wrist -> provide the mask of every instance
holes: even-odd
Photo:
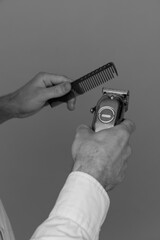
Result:
[[[10,119],[15,118],[17,114],[15,100],[14,102],[15,93],[10,93],[10,94],[0,97],[0,123],[2,123]]]
[[[91,169],[93,168],[88,169],[82,166],[78,166],[75,164],[72,170],[73,172],[76,171],[82,172],[88,174],[94,178],[102,185],[105,190],[106,186],[105,180],[104,180],[102,175],[103,175],[99,170],[99,172],[95,170],[97,169]]]

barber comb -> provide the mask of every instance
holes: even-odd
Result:
[[[71,83],[71,91],[65,95],[61,97],[51,99],[48,101],[52,108],[53,107],[57,106],[60,104],[66,102],[71,99],[78,96],[83,94],[88,91],[108,81],[114,78],[116,74],[118,77],[118,73],[116,68],[113,62],[110,62],[91,72],[76,80]]]

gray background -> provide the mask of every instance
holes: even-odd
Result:
[[[14,91],[25,83],[41,70],[66,75],[71,78],[75,79],[110,61],[115,63],[119,73],[119,78],[109,82],[105,86],[117,89],[129,89],[131,94],[129,110],[126,116],[136,123],[137,129],[131,140],[133,154],[130,160],[126,181],[110,193],[111,203],[110,211],[101,231],[100,239],[119,240],[151,240],[160,240],[160,190],[159,185],[160,177],[159,173],[160,169],[159,125],[160,121],[159,114],[160,44],[160,1],[138,0],[131,1],[125,0],[83,0],[79,1],[71,0],[2,0],[0,4],[0,95]],[[82,123],[90,125],[92,117],[89,111],[101,96],[101,86],[78,99],[75,112],[69,112],[64,104],[52,110],[49,106],[33,117],[21,120],[13,120],[1,125],[0,132],[1,165],[0,170],[0,194],[12,223],[14,230],[17,239],[29,239],[38,225],[47,217],[54,204],[59,193],[72,167],[71,147],[76,127]]]

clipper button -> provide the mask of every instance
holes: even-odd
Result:
[[[106,124],[111,122],[114,118],[115,116],[115,112],[113,108],[109,106],[105,106],[101,108],[100,108],[98,112],[98,115],[99,119],[101,122]]]

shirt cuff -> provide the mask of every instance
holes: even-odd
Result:
[[[55,205],[49,217],[54,218],[52,217],[57,217],[66,218],[71,220],[75,222],[86,231],[91,239],[94,240],[99,233],[101,227],[106,217],[109,208],[110,202],[109,197],[107,193],[100,183],[94,178],[90,175],[86,173],[76,171],[70,173],[63,188],[62,189],[59,195]]]

